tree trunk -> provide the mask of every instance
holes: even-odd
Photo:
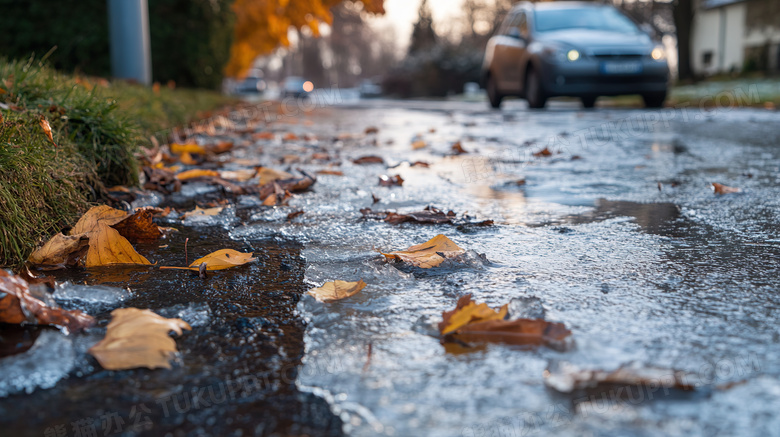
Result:
[[[694,11],[693,6],[693,0],[675,0],[673,11],[673,16],[676,29],[678,52],[678,72],[679,80],[681,81],[694,79],[694,74],[691,65],[691,30],[693,22]]]

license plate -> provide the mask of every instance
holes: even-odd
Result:
[[[642,72],[642,66],[641,62],[633,61],[612,61],[610,62],[603,62],[601,65],[601,69],[602,73],[607,74],[636,74]]]

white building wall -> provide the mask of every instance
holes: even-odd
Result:
[[[695,73],[708,75],[729,71],[733,67],[741,71],[744,61],[744,53],[745,23],[746,8],[744,2],[711,9],[700,9],[695,13],[692,32],[692,67]],[[704,58],[707,52],[712,54],[710,62],[705,65]],[[721,37],[721,32],[725,32],[725,37]]]

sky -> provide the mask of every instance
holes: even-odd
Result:
[[[405,46],[410,37],[413,25],[417,20],[417,14],[421,0],[385,0],[384,5],[386,12],[384,16],[372,19],[371,21],[373,25],[382,26],[390,25],[394,27],[400,44]],[[462,0],[428,0],[428,4],[431,9],[435,24],[445,22],[449,18],[457,15],[462,3]]]

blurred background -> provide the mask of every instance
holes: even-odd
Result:
[[[305,0],[148,0],[149,37],[151,48],[152,81],[184,87],[219,89],[232,93],[262,93],[277,95],[294,92],[303,86],[353,88],[363,96],[440,97],[472,91],[480,79],[480,70],[486,43],[514,2],[510,0],[393,0],[349,1]],[[673,77],[682,82],[711,77],[750,75],[777,75],[780,64],[780,0],[605,0],[623,10],[666,48]],[[111,60],[107,0],[1,0],[0,56],[17,59],[48,55],[49,64],[66,73],[111,77]]]

